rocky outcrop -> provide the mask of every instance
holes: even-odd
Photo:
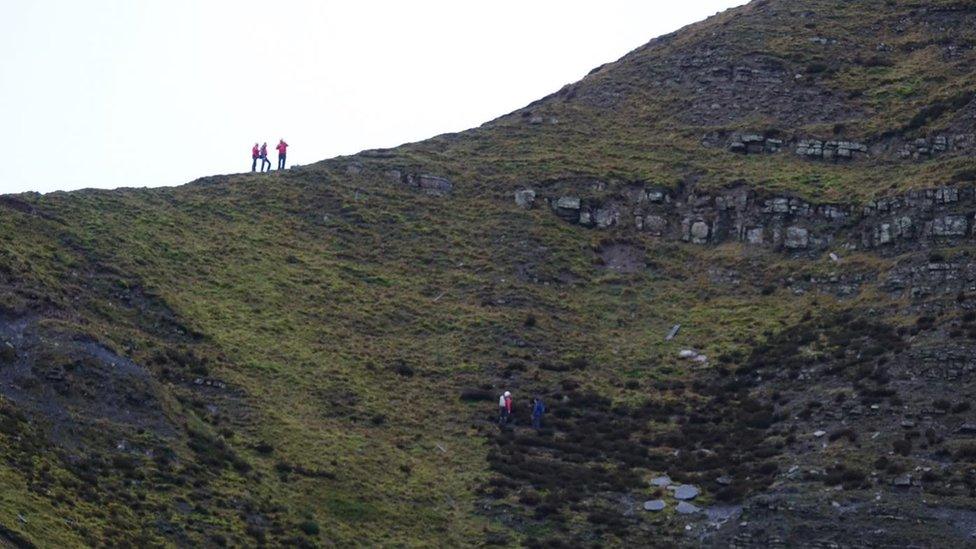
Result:
[[[824,140],[813,138],[804,139],[775,137],[757,132],[735,132],[730,135],[723,132],[713,132],[703,137],[702,142],[705,146],[723,146],[731,152],[745,154],[775,154],[784,149],[792,149],[800,156],[806,158],[828,160],[850,160],[868,155],[870,149],[866,144],[848,140]]]
[[[399,169],[389,169],[383,172],[384,177],[391,181],[407,187],[419,190],[431,196],[445,196],[451,194],[454,188],[453,182],[446,178],[428,174],[421,174],[406,172]],[[364,168],[358,164],[350,164],[346,170],[348,175],[357,175],[363,172]]]
[[[747,154],[770,153],[778,153],[783,146],[784,142],[782,139],[768,138],[758,134],[741,134],[735,133],[732,137],[728,145],[728,149],[732,152]]]
[[[892,159],[926,160],[944,153],[954,152],[961,153],[976,151],[976,133],[966,133],[891,140],[883,137],[862,141],[846,139],[826,139],[814,137],[782,137],[774,132],[775,137],[759,132],[740,132],[714,131],[703,136],[701,143],[707,147],[722,147],[733,153],[746,154],[773,154],[792,149],[799,157],[816,160],[837,161],[854,160],[871,156],[880,156]]]
[[[403,182],[409,186],[418,188],[427,194],[435,196],[443,196],[451,193],[453,189],[452,182],[444,178],[426,174],[418,175],[409,174],[404,177]]]
[[[866,144],[850,141],[840,141],[834,140],[828,141],[812,140],[802,140],[798,142],[795,150],[796,154],[804,157],[827,160],[849,160],[864,155],[868,155],[868,148]]]
[[[969,134],[947,135],[941,135],[921,137],[905,142],[898,150],[898,157],[906,159],[923,160],[950,151],[964,151],[976,148],[976,134],[970,133]]]
[[[536,194],[534,190],[530,189],[525,189],[514,192],[514,197],[516,205],[524,209],[531,209],[536,199]]]
[[[902,243],[924,240],[947,242],[971,238],[976,232],[976,192],[972,186],[944,187],[913,191],[901,195],[878,199],[862,206],[838,204],[816,204],[796,197],[759,194],[744,185],[714,193],[680,192],[655,187],[629,186],[618,194],[605,197],[608,184],[594,185],[594,198],[569,195],[546,198],[552,210],[568,222],[599,230],[633,231],[650,236],[704,245],[732,241],[796,253],[815,252],[832,247],[851,249],[896,248]]]

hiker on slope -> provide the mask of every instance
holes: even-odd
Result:
[[[542,417],[546,410],[546,408],[543,402],[540,398],[536,397],[534,401],[532,413],[532,424],[533,428],[537,430],[541,429],[541,425]]]
[[[280,139],[279,143],[276,147],[278,154],[278,170],[282,170],[285,168],[286,158],[286,153],[288,145],[283,139]]]
[[[504,425],[508,423],[511,415],[512,405],[512,401],[511,392],[506,391],[499,397],[499,424]]]
[[[262,162],[261,165],[261,171],[264,172],[265,170],[265,164],[267,164],[267,170],[270,171],[271,167],[271,163],[267,156],[267,144],[266,142],[261,145],[260,151],[260,157]]]
[[[257,143],[255,143],[252,149],[252,173],[256,171],[256,167],[257,161],[260,156],[260,152],[259,147]]]

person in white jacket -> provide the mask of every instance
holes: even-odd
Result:
[[[505,391],[499,398],[499,424],[503,425],[508,423],[511,412],[511,392]]]

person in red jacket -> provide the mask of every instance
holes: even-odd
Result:
[[[259,147],[257,143],[255,143],[252,149],[252,173],[256,171],[257,160],[260,154]]]
[[[261,166],[261,171],[264,172],[265,170],[265,164],[267,164],[267,170],[270,171],[271,167],[271,163],[266,156],[268,155],[267,148],[267,144],[265,141],[260,148],[260,157],[262,162]]]
[[[286,153],[288,145],[283,139],[280,139],[279,143],[276,147],[278,154],[278,169],[281,170],[285,168],[286,158]]]

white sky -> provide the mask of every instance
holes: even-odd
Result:
[[[467,129],[522,107],[658,36],[741,3],[746,0],[627,1],[527,0],[458,1],[298,0],[0,0],[0,193],[61,190],[89,187],[179,185],[201,176],[250,170],[250,148],[255,141],[267,141],[271,151],[281,136],[290,143],[288,163],[304,164],[369,148],[390,147],[444,133]]]

